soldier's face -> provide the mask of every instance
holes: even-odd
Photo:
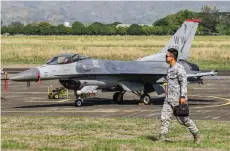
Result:
[[[166,62],[169,63],[173,60],[173,56],[169,51],[166,55]]]

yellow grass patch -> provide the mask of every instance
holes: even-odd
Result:
[[[85,55],[92,57],[104,59],[119,60],[134,60],[141,57],[157,53],[161,50],[171,37],[172,36],[10,36],[8,37],[2,36],[1,49],[1,57],[3,63],[10,63],[14,62],[21,63],[43,63],[55,55],[59,53],[63,53],[70,52],[77,53]],[[220,62],[220,66],[223,65],[230,65],[230,36],[196,36],[192,44],[191,53],[191,60],[192,60],[208,64],[210,64],[210,61]]]

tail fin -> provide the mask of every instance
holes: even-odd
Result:
[[[187,19],[177,31],[171,38],[165,46],[166,47],[163,47],[160,54],[156,54],[142,58],[138,59],[138,61],[150,61],[166,59],[161,57],[165,57],[164,53],[165,54],[169,48],[176,48],[178,51],[178,60],[186,60],[190,57],[190,53],[189,53],[193,39],[194,39],[197,28],[200,21],[200,19]],[[162,58],[159,58],[160,57]]]
[[[161,51],[163,53],[167,53],[167,50],[170,48],[176,48],[178,51],[178,59],[181,60],[185,60],[189,58],[190,57],[190,53],[189,53],[193,39],[194,39],[196,31],[198,27],[198,25],[200,21],[199,19],[187,19],[177,31]]]

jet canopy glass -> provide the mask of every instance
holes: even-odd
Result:
[[[47,60],[46,64],[51,65],[63,64],[67,64],[75,62],[86,59],[89,59],[90,57],[77,54],[62,54],[58,55],[54,57],[48,61]]]

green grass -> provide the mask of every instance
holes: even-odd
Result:
[[[228,62],[229,61],[217,60],[196,60],[190,59],[189,62],[192,63],[197,64],[199,66],[200,70],[230,70],[230,61]]]
[[[195,121],[201,133],[202,143],[200,144],[193,144],[191,135],[187,129],[179,124],[175,121],[172,122],[169,134],[170,142],[164,143],[154,142],[158,135],[158,131],[160,127],[160,120],[152,119],[130,118],[100,118],[78,117],[51,117],[45,116],[41,117],[19,116],[2,116],[2,149],[34,150],[43,151],[50,150],[65,151],[80,150],[84,151],[109,150],[185,150],[191,150],[195,149],[203,151],[207,149],[214,150],[230,150],[230,130],[229,128],[230,122],[210,121]]]
[[[40,147],[36,149],[39,151],[71,151],[71,149],[63,149],[52,147],[47,146],[45,147]]]
[[[0,148],[5,149],[27,149],[28,147],[28,145],[23,143],[12,140],[4,140],[2,143],[2,147]]]

